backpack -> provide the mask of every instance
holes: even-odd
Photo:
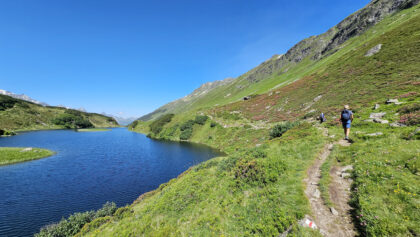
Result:
[[[341,114],[342,121],[347,121],[351,119],[351,112],[348,110],[343,110]]]
[[[321,113],[320,116],[320,121],[321,123],[326,121],[326,119],[324,113]]]

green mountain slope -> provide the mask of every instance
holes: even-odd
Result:
[[[420,71],[420,6],[416,5],[388,16],[374,26],[344,42],[333,52],[323,54],[315,60],[311,59],[315,54],[307,56],[287,72],[280,75],[273,74],[255,84],[261,91],[246,101],[234,99],[228,103],[224,97],[215,98],[211,97],[226,93],[228,88],[235,88],[239,80],[212,90],[181,113],[166,115],[152,121],[137,121],[129,127],[135,131],[145,133],[154,138],[178,141],[183,140],[210,145],[225,152],[227,156],[215,158],[191,168],[176,178],[154,190],[141,196],[131,205],[118,209],[114,214],[88,221],[82,228],[78,221],[82,214],[72,217],[79,226],[72,231],[79,232],[76,236],[278,236],[287,230],[290,236],[320,236],[320,231],[302,227],[298,223],[305,215],[316,216],[316,211],[312,209],[306,196],[304,179],[307,175],[307,170],[329,144],[335,144],[327,163],[323,166],[321,196],[327,205],[331,205],[328,191],[331,168],[352,165],[351,177],[353,181],[350,204],[353,210],[350,216],[358,233],[363,236],[420,236],[419,220],[420,186],[419,174],[420,166],[418,158],[420,154],[420,93],[419,89]],[[350,104],[355,113],[351,136],[352,144],[346,148],[337,144],[342,137],[342,129],[336,117],[344,104]],[[389,123],[376,123],[368,119],[373,112],[381,112]],[[326,113],[328,122],[320,125],[313,119],[321,112]],[[366,53],[381,43],[381,49],[375,54],[366,57]],[[39,236],[46,236],[62,229],[47,228]],[[390,6],[390,1],[375,1],[371,4]],[[398,99],[401,103],[385,103],[389,98]],[[212,98],[223,102],[218,106],[213,106]],[[372,108],[376,103],[381,106],[377,109]],[[287,83],[277,86],[280,80]],[[404,1],[392,1],[398,5]],[[65,223],[57,226],[70,226]]]
[[[363,33],[370,28],[379,22],[385,17],[405,8],[418,4],[419,0],[402,0],[398,1],[390,0],[384,0],[380,1],[373,1],[364,8],[351,15],[335,26],[323,34],[305,39],[295,45],[283,55],[275,55],[257,67],[242,75],[234,80],[229,80],[229,83],[220,83],[205,93],[197,96],[195,91],[186,97],[167,104],[159,108],[155,111],[140,118],[143,122],[151,119],[155,119],[166,113],[177,113],[199,108],[203,108],[225,104],[238,101],[247,96],[263,93],[290,83],[303,77],[311,73],[321,60],[341,49],[348,40]]]
[[[115,127],[119,125],[113,118],[94,113],[88,113],[60,107],[48,106],[43,106],[22,100],[3,95],[0,95],[0,129],[5,130],[27,130],[50,129],[54,129],[76,127]]]

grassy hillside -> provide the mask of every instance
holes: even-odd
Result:
[[[96,219],[80,228],[78,235],[97,236],[277,236],[288,229],[291,236],[318,236],[320,232],[298,226],[298,221],[306,214],[315,215],[304,193],[304,179],[308,169],[327,144],[332,144],[342,138],[342,130],[337,119],[337,114],[344,104],[350,104],[355,113],[351,136],[353,144],[348,147],[335,146],[322,172],[322,196],[327,205],[331,205],[328,199],[329,172],[332,166],[353,165],[354,169],[351,173],[353,184],[351,192],[352,219],[361,236],[420,236],[419,224],[420,182],[419,176],[420,134],[420,97],[419,93],[420,65],[420,7],[416,6],[388,17],[361,35],[352,38],[341,45],[338,51],[315,62],[306,59],[288,73],[273,75],[272,80],[264,80],[264,84],[259,84],[261,91],[271,88],[269,92],[255,96],[248,100],[216,106],[212,102],[200,101],[201,105],[177,114],[168,114],[152,121],[133,123],[130,128],[158,139],[181,140],[206,144],[224,151],[227,156],[215,158],[191,168],[176,178],[154,190],[141,196],[132,205],[122,208],[115,214]],[[388,124],[374,123],[368,119],[372,112],[383,112]],[[319,126],[312,118],[322,112],[326,113],[328,122]],[[366,58],[365,53],[378,44],[382,44],[382,49],[372,56]],[[388,98],[398,98],[401,104],[385,103]],[[372,108],[376,102],[380,105],[379,109]],[[275,84],[287,82],[276,88]]]
[[[157,118],[162,115],[168,113],[182,113],[187,110],[204,109],[236,102],[241,100],[245,97],[265,93],[276,89],[312,74],[313,72],[318,70],[321,65],[335,59],[329,56],[337,52],[346,53],[343,49],[354,50],[356,46],[361,46],[367,38],[377,36],[392,27],[399,24],[398,20],[392,19],[388,19],[388,24],[382,23],[382,27],[375,27],[375,30],[370,30],[385,17],[405,8],[418,4],[419,0],[406,0],[397,2],[392,0],[381,0],[379,1],[373,1],[364,8],[352,14],[323,34],[307,38],[299,42],[283,55],[275,55],[246,73],[233,80],[229,79],[229,83],[221,83],[204,93],[196,93],[196,92],[204,92],[199,88],[188,96],[167,104],[159,108],[155,111],[140,118],[141,120],[146,121]],[[354,43],[353,47],[347,47],[348,45]],[[371,34],[363,34],[369,30]],[[415,38],[416,34],[411,37]]]
[[[114,127],[119,125],[113,118],[94,113],[87,113],[75,110],[58,107],[48,106],[43,106],[29,102],[17,99],[4,95],[0,95],[0,129],[5,130],[26,130],[49,129],[69,128],[80,127]]]

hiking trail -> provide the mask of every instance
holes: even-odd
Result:
[[[351,144],[345,140],[341,140],[336,142],[327,144],[324,147],[322,151],[312,166],[307,171],[307,178],[305,178],[306,189],[305,193],[310,203],[313,217],[315,223],[318,227],[320,232],[323,236],[335,236],[340,237],[355,236],[356,232],[351,217],[350,212],[351,208],[348,203],[350,198],[350,191],[351,179],[346,178],[350,176],[347,172],[351,170],[353,166],[347,166],[343,167],[333,166],[330,171],[331,181],[329,188],[329,193],[330,199],[333,204],[332,208],[326,206],[319,190],[319,183],[321,176],[321,167],[330,154],[333,147],[336,144],[343,146],[350,146]],[[328,136],[328,129],[319,127],[322,131],[324,136]]]

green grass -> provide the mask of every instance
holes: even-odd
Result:
[[[0,165],[7,165],[17,163],[34,160],[47,157],[53,155],[54,153],[55,152],[45,149],[36,148],[32,148],[32,150],[27,151],[22,151],[26,148],[8,147],[0,147]]]
[[[259,131],[243,128],[218,128],[209,126],[211,122],[207,121],[204,125],[195,125],[192,140],[196,142],[210,144],[214,147],[224,146],[228,156],[215,158],[191,168],[178,177],[165,184],[161,185],[159,189],[145,195],[131,206],[132,214],[120,220],[112,220],[87,234],[95,236],[120,236],[135,235],[158,236],[179,236],[183,235],[202,236],[222,235],[229,236],[256,236],[278,235],[292,225],[295,233],[310,233],[310,231],[297,227],[297,221],[310,211],[309,204],[304,194],[304,186],[302,182],[307,168],[323,146],[325,142],[317,129],[312,127],[308,124],[301,124],[291,129],[278,138],[270,140],[268,130]],[[175,118],[163,128],[162,134],[167,139],[171,138],[166,134],[176,122]],[[208,132],[213,129],[212,139],[208,139]],[[266,136],[265,140],[257,140],[262,135]],[[174,140],[178,139],[177,133],[173,133]],[[232,142],[233,137],[243,138]],[[233,142],[229,147],[225,145]],[[256,147],[259,142],[263,143]]]
[[[97,132],[106,131],[110,131],[110,129],[104,128],[90,128],[86,129],[77,129],[78,132]]]
[[[8,96],[0,95],[0,130],[17,131],[42,130],[47,129],[61,129],[66,128],[66,125],[57,125],[56,120],[65,115],[71,114],[75,115],[82,120],[89,123],[95,127],[114,127],[118,126],[117,122],[112,118],[100,114],[92,113],[87,113],[75,110],[67,109],[59,107],[47,106],[43,106],[25,101],[12,98]]]

